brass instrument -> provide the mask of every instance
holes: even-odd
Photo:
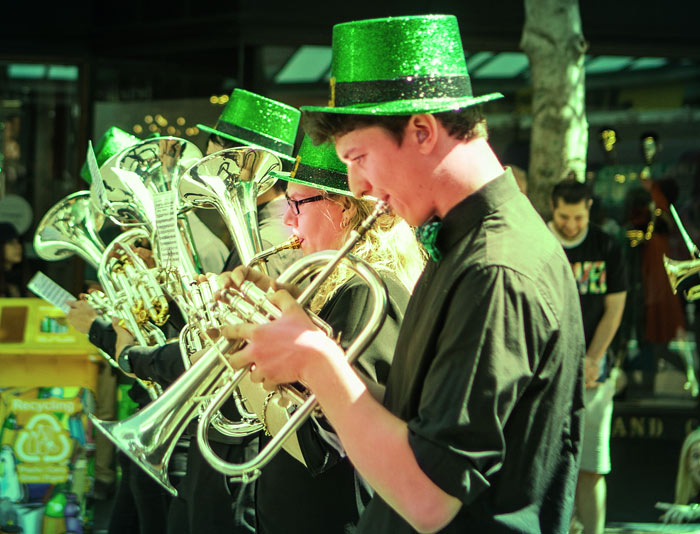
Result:
[[[689,260],[676,260],[669,258],[664,255],[663,258],[664,265],[673,293],[676,294],[679,285],[685,280],[696,273],[700,273],[700,259],[696,258]],[[684,292],[685,300],[692,301],[697,300],[700,296],[700,284],[692,287]]]
[[[674,260],[663,255],[664,266],[673,292],[676,295],[678,286],[689,277],[696,273],[700,272],[700,251],[690,237],[685,228],[675,207],[671,203],[670,211],[688,250],[691,258],[690,260]],[[697,300],[700,296],[700,285],[695,285],[684,293],[685,298],[689,301]]]
[[[186,370],[191,366],[191,356],[195,353],[206,348],[200,336],[210,329],[216,329],[222,326],[221,316],[210,306],[214,301],[214,295],[216,288],[213,280],[209,279],[204,283],[193,284],[190,293],[193,305],[198,310],[190,314],[190,320],[181,331],[179,337],[179,344],[184,365]],[[228,419],[219,411],[213,418],[211,424],[214,429],[225,436],[236,437],[253,434],[263,429],[263,424],[254,413],[249,412],[244,405],[244,400],[238,391],[233,391],[234,402],[242,421],[235,422]],[[289,239],[258,254],[250,260],[248,267],[268,260],[266,259],[284,250],[296,249],[300,247],[300,240],[292,235]]]
[[[276,180],[269,172],[281,170],[282,164],[277,156],[262,148],[246,147],[236,147],[217,152],[204,158],[188,169],[178,182],[178,189],[183,207],[213,209],[218,211],[229,232],[242,264],[256,267],[267,274],[265,259],[282,250],[299,247],[295,238],[262,252],[262,241],[259,231],[257,208],[257,198],[274,186]],[[213,292],[208,284],[190,284],[188,301],[184,305],[188,322],[180,337],[180,347],[185,369],[189,368],[191,355],[204,348],[199,335],[208,329],[220,326],[220,322],[204,304],[213,300]],[[234,399],[243,422],[231,422],[218,413],[212,425],[223,435],[240,435],[242,426],[256,433],[260,427],[254,416],[245,410],[238,394],[234,394]]]
[[[90,416],[91,420],[104,434],[152,477],[174,495],[178,494],[168,480],[167,471],[168,462],[177,441],[191,419],[199,415],[203,401],[216,392],[215,398],[206,403],[206,410],[200,417],[197,436],[203,455],[218,470],[246,481],[258,476],[261,468],[282,446],[284,442],[315,409],[316,401],[313,395],[299,408],[282,430],[266,447],[258,458],[241,466],[226,464],[210,450],[206,436],[208,426],[220,408],[247,373],[247,369],[232,370],[224,355],[238,344],[221,337],[213,345],[155,401],[129,418],[119,422],[104,422]],[[386,203],[380,202],[375,210],[359,228],[353,231],[350,238],[339,252],[321,252],[303,258],[291,266],[277,279],[286,284],[319,272],[297,300],[304,306],[308,303],[312,295],[379,216],[387,210]],[[251,283],[246,283],[238,290],[227,294],[228,305],[218,302],[214,305],[228,323],[244,321],[266,322],[280,315],[279,310],[267,300],[266,295]],[[387,296],[383,282],[373,269],[363,261],[350,257],[356,273],[371,285],[374,305],[371,319],[348,350],[347,355],[350,361],[357,357],[378,332],[385,315]]]
[[[688,234],[675,207],[671,204],[669,209],[691,257],[691,260],[674,260],[663,255],[664,266],[673,294],[677,293],[678,286],[685,280],[696,273],[700,272],[700,251]],[[686,379],[683,389],[691,391],[692,397],[697,397],[700,390],[695,372],[695,363],[692,351],[682,350],[680,352],[686,367]],[[683,292],[686,300],[693,301],[700,298],[700,283]]]
[[[263,149],[247,147],[238,147],[217,152],[198,161],[179,179],[177,187],[183,208],[215,208],[219,212],[231,235],[242,264],[250,265],[258,264],[265,273],[264,259],[286,248],[296,247],[292,240],[263,252],[257,217],[257,197],[270,189],[276,181],[268,172],[281,169],[281,162],[277,156]],[[177,302],[189,322],[180,335],[180,345],[185,368],[189,368],[189,356],[203,348],[198,334],[221,325],[204,304],[213,300],[213,291],[209,283],[197,284],[191,279],[181,279],[180,285],[185,288],[183,298]]]
[[[104,288],[113,290],[108,298],[101,290],[90,293],[86,298],[100,315],[115,315],[112,298],[116,298],[116,292],[103,269],[100,277],[101,265],[106,255],[107,248],[98,233],[104,221],[104,216],[95,210],[89,191],[79,191],[59,200],[42,218],[34,235],[34,249],[39,257],[47,261],[57,261],[76,254],[98,271],[98,276]],[[138,379],[141,386],[154,398],[157,393],[153,386]],[[115,368],[119,368],[116,361],[108,354],[98,349],[99,353]]]
[[[371,342],[379,331],[385,318],[388,297],[386,287],[377,273],[369,264],[353,256],[349,252],[378,218],[389,210],[386,202],[380,201],[372,212],[358,229],[354,230],[338,252],[328,251],[315,253],[298,260],[280,275],[277,282],[297,284],[307,278],[314,277],[296,301],[301,305],[307,306],[314,293],[341,262],[349,263],[354,272],[368,284],[372,297],[372,312],[367,323],[346,351],[346,359],[352,364]],[[234,372],[230,379],[226,381],[209,404],[200,418],[197,429],[197,438],[201,453],[212,467],[226,475],[245,482],[253,480],[259,476],[262,468],[266,465],[313,412],[318,404],[315,395],[299,392],[290,385],[282,386],[282,394],[297,399],[305,399],[279,431],[256,457],[242,464],[232,464],[223,460],[214,453],[208,442],[207,429],[212,416],[221,406],[233,390],[247,374],[248,369],[244,368]],[[265,294],[249,282],[247,289],[245,283],[240,291],[246,290],[248,299],[261,311],[248,314],[248,321],[258,322],[261,315],[266,316],[265,321],[278,317],[280,312],[267,300]],[[234,296],[233,301],[237,303],[236,310],[242,306],[245,311],[249,306],[241,301],[240,297]],[[222,354],[230,351],[232,343],[228,342]]]
[[[216,455],[209,444],[207,430],[211,418],[247,374],[248,369],[242,369],[233,373],[208,404],[200,418],[197,429],[197,439],[202,455],[213,468],[234,479],[246,483],[256,479],[261,473],[262,468],[270,461],[316,409],[318,404],[315,395],[300,391],[290,385],[280,386],[280,390],[273,395],[280,399],[291,399],[297,407],[287,421],[256,457],[242,464],[230,464]],[[324,277],[323,264],[337,264],[341,261],[349,261],[349,267],[369,285],[372,297],[372,313],[362,331],[346,351],[346,358],[351,363],[355,361],[372,341],[381,327],[385,318],[387,301],[386,289],[380,277],[369,264],[349,254],[344,259],[332,251],[324,251],[307,256],[293,265],[279,277],[279,281],[284,283],[296,281],[317,274],[310,287],[315,290],[315,280]],[[302,296],[297,300],[301,303],[310,298],[310,294]],[[268,404],[273,398],[272,394],[265,400]],[[263,418],[262,425],[264,429],[269,430]]]
[[[257,197],[270,189],[277,181],[268,173],[281,170],[282,166],[279,158],[270,152],[260,148],[238,147],[219,151],[204,158],[187,170],[180,180],[178,186],[181,200],[185,206],[217,209],[227,227],[238,252],[241,263],[247,265],[255,255],[262,251],[262,247],[257,216]],[[260,269],[266,272],[263,264]]]
[[[179,337],[183,360],[186,370],[190,365],[190,357],[195,353],[205,348],[199,335],[207,330],[221,327],[221,321],[209,306],[214,300],[214,294],[216,290],[215,280],[208,278],[206,282],[191,282],[189,292],[189,300],[188,305],[190,309],[188,316],[192,318],[181,331]],[[277,245],[271,247],[254,256],[247,265],[249,267],[266,262],[268,258],[282,251],[297,249],[301,246],[297,236],[292,235],[289,239]]]
[[[185,215],[188,210],[177,203],[176,193],[178,181],[186,168],[201,158],[202,154],[196,146],[185,140],[173,137],[161,137],[140,142],[111,157],[99,168],[103,186],[102,191],[91,188],[93,200],[116,225],[141,228],[146,231],[143,240],[152,246],[155,266],[149,269],[165,290],[185,314],[187,309],[183,288],[200,272],[197,253]],[[158,194],[173,193],[172,214],[176,219],[159,218],[157,211]],[[171,236],[166,253],[161,244],[166,237],[163,232],[171,221],[178,230]],[[170,252],[175,252],[177,259],[168,256]]]
[[[112,179],[117,178],[113,194],[125,194],[127,199],[125,203],[132,206],[131,211],[124,209],[121,213],[127,215],[131,213],[139,224],[145,226],[151,235],[151,242],[154,252],[154,256],[160,269],[174,268],[188,277],[193,277],[202,271],[189,223],[184,214],[191,209],[177,201],[176,212],[178,230],[176,244],[179,260],[174,266],[160,249],[161,245],[160,232],[157,227],[158,215],[156,211],[157,197],[162,194],[171,193],[177,196],[179,182],[186,170],[202,158],[202,153],[193,143],[176,137],[158,137],[141,142],[121,152],[114,163],[114,167],[108,170],[108,177]],[[124,205],[114,197],[110,202],[113,208]],[[104,180],[107,189],[108,180]],[[119,184],[123,186],[120,191]]]
[[[670,283],[673,293],[676,294],[678,286],[685,280],[695,274],[700,272],[700,258],[695,257],[689,260],[674,260],[663,255],[664,267]],[[684,389],[690,391],[693,397],[697,397],[700,390],[695,372],[695,359],[692,351],[685,350],[681,350],[680,353],[686,368],[686,380],[684,384]],[[684,296],[687,301],[693,301],[700,298],[700,284],[696,284],[684,292]],[[691,248],[691,255],[694,253]]]
[[[123,233],[107,245],[98,265],[97,275],[103,290],[89,293],[87,299],[99,313],[112,317],[119,317],[141,346],[161,345],[165,342],[165,335],[151,321],[162,326],[167,318],[168,306],[160,287],[140,258],[131,250],[131,243],[142,238],[146,235],[144,230],[136,228]],[[163,392],[158,384],[135,377],[135,379],[147,392],[153,401]],[[121,370],[116,361],[104,353],[111,365]]]
[[[182,211],[197,207],[218,209],[231,234],[242,261],[246,263],[254,258],[262,259],[270,254],[260,254],[261,246],[257,220],[257,196],[268,190],[276,181],[267,174],[272,170],[280,170],[280,159],[265,150],[243,147],[221,151],[205,158],[190,167],[184,175],[180,174],[172,187],[178,190]],[[172,286],[178,286],[182,290],[172,292],[188,322],[180,337],[182,355],[186,370],[190,365],[189,355],[202,348],[200,333],[205,333],[207,328],[222,324],[217,313],[206,304],[213,301],[213,288],[207,283],[196,284],[190,272],[168,272]],[[134,440],[138,440],[138,447],[145,459],[133,459],[150,475],[172,493],[177,494],[167,479],[167,466],[172,450],[152,450],[155,440],[163,438],[159,435],[136,438],[133,425],[141,425],[144,420],[150,425],[145,416],[135,419],[143,410],[131,418],[132,423],[122,422],[123,426],[94,420],[96,425],[120,448],[132,449]],[[105,185],[115,191],[142,192],[133,196],[142,208],[135,212],[135,219],[148,221],[154,212],[141,180],[136,180],[131,170],[144,166],[118,164],[119,170],[106,177]],[[189,370],[176,381],[181,389],[194,392],[183,405],[174,430],[165,429],[176,434],[173,446],[189,421],[200,414],[203,400],[214,392],[207,387],[206,379],[202,384],[186,382],[185,377],[192,375]],[[227,435],[240,435],[239,424],[229,421],[219,414],[214,423],[217,430]],[[136,156],[123,153],[116,160],[137,161]],[[244,419],[247,432],[256,427],[254,421]],[[140,145],[127,151],[133,154]],[[125,183],[134,183],[133,187],[125,187]],[[151,429],[143,429],[147,434]]]
[[[159,284],[143,261],[132,249],[131,244],[135,241],[149,237],[144,229],[134,228],[123,233],[113,240],[106,249],[101,259],[98,271],[98,277],[112,309],[112,314],[125,321],[129,329],[141,345],[148,346],[165,344],[165,337],[161,330],[152,326],[151,322],[161,326],[168,320],[168,302]]]
[[[78,191],[58,201],[42,218],[37,227],[34,237],[34,249],[40,258],[47,261],[58,261],[73,255],[78,255],[94,268],[98,268],[105,246],[98,233],[104,221],[104,216],[92,207],[89,191]]]

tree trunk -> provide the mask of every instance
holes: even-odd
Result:
[[[587,45],[582,33],[578,0],[525,0],[525,23],[520,46],[529,58],[533,90],[531,138],[528,193],[534,206],[546,220],[550,217],[550,195],[553,185],[573,172],[578,180],[584,181],[588,138],[588,127],[585,112],[585,84],[584,55]]]

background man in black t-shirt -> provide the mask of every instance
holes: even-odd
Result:
[[[586,391],[585,397],[586,413],[582,458],[576,494],[577,513],[586,534],[603,534],[605,519],[606,488],[604,476],[610,471],[609,443],[614,383],[599,387],[608,374],[608,350],[621,322],[626,298],[626,279],[621,247],[614,239],[598,227],[588,222],[592,201],[590,191],[585,184],[568,179],[557,184],[552,191],[552,220],[548,226],[560,241],[571,264],[579,291],[586,344],[585,367]]]

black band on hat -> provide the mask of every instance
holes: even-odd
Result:
[[[286,155],[291,156],[293,152],[293,144],[288,143],[275,139],[269,137],[252,130],[224,121],[219,121],[214,129],[235,137],[247,140],[255,144],[281,153]]]
[[[350,82],[336,82],[334,89],[334,106],[340,107],[358,104],[388,102],[398,100],[405,100],[441,98],[460,98],[473,96],[469,76],[408,76],[393,80],[385,80]]]
[[[291,178],[302,180],[316,184],[317,187],[322,189],[329,187],[344,191],[349,191],[347,174],[331,170],[323,169],[299,163]]]

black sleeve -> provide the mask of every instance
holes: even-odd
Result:
[[[91,343],[113,358],[115,357],[114,355],[116,343],[116,333],[110,321],[99,317],[93,321],[88,332],[90,344]]]
[[[397,281],[387,276],[385,280],[389,294],[387,316],[381,329],[371,344],[363,353],[354,365],[371,390],[382,389],[373,387],[371,383],[381,386],[386,384],[398,333],[409,296],[408,291]],[[346,349],[364,326],[371,311],[370,305],[372,300],[369,289],[364,283],[351,281],[338,292],[324,307],[319,314],[333,329],[336,336],[340,334],[340,345]],[[320,436],[315,421],[307,421],[297,433],[300,447],[311,474],[315,476],[326,471],[343,459],[344,455]],[[325,431],[334,432],[326,420],[316,420]]]
[[[386,384],[398,333],[409,296],[408,291],[397,281],[390,277],[384,277],[389,296],[386,319],[375,339],[354,364],[357,369],[361,371],[365,378],[369,378],[372,382],[382,385]],[[346,350],[364,327],[371,312],[372,299],[368,285],[354,279],[336,294],[321,311],[320,315],[333,329],[335,335],[340,337],[340,345]]]
[[[131,400],[133,400],[139,407],[139,409],[147,405],[151,400],[147,391],[138,383],[134,382],[128,391],[127,394]]]
[[[129,359],[134,374],[143,380],[151,380],[156,382],[162,386],[166,387],[178,378],[184,371],[184,364],[180,352],[180,346],[178,342],[173,342],[157,347],[153,347],[133,346],[128,349]]]
[[[175,302],[171,300],[169,303],[169,316],[165,325],[161,328],[168,338],[179,335],[179,332],[184,328],[187,323],[181,311]]]

